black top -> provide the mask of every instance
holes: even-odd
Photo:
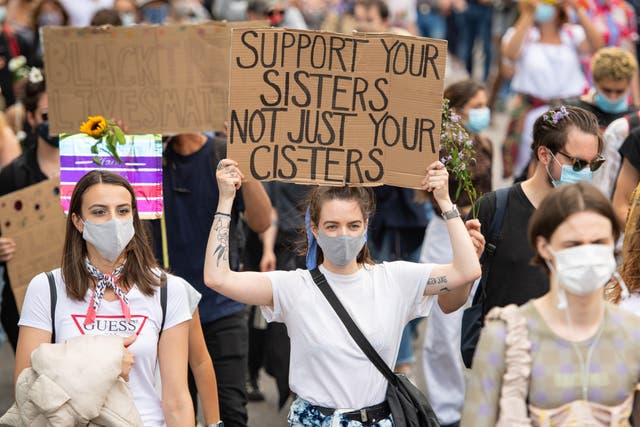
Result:
[[[38,165],[36,153],[36,146],[31,146],[21,155],[0,171],[0,196],[19,190],[43,181],[47,178]],[[19,320],[19,316],[15,299],[11,287],[8,274],[8,270],[4,268],[4,280],[5,284],[2,293],[2,300],[0,306],[0,311],[2,322],[11,344],[15,351],[17,340],[18,331],[17,324]]]
[[[41,170],[37,161],[36,150],[37,144],[27,148],[25,152],[0,171],[0,196],[19,190],[47,179],[47,177]]]
[[[584,109],[594,114],[597,118],[600,129],[604,131],[609,125],[612,122],[617,119],[633,112],[636,111],[636,107],[630,106],[626,111],[619,113],[609,113],[605,112],[595,105],[584,101],[578,98],[567,101],[567,105],[577,106]]]
[[[535,253],[528,241],[528,226],[529,220],[535,209],[523,191],[520,184],[515,184],[508,196],[506,211],[491,270],[486,286],[487,299],[485,305],[485,314],[493,307],[498,306],[502,307],[511,304],[521,305],[533,298],[540,297],[549,290],[549,281],[542,269],[536,266],[532,266],[530,262]],[[481,223],[481,231],[486,239],[496,208],[496,199],[495,192],[490,192],[483,196],[477,203],[479,207],[478,219]]]
[[[627,137],[623,142],[619,150],[620,153],[623,158],[627,159],[636,170],[640,171],[640,127],[635,127],[637,128],[632,129]]]

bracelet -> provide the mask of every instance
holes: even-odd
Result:
[[[216,211],[214,215],[215,216],[219,216],[217,215],[224,216],[225,216],[231,219],[232,217],[232,215],[227,213]]]

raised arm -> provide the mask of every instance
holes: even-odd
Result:
[[[470,291],[472,282],[476,280],[481,274],[481,269],[473,242],[461,217],[459,215],[446,220],[453,253],[453,260],[451,264],[436,265],[432,270],[425,289],[425,295],[439,295],[438,300],[440,306],[445,313],[455,311],[465,303]],[[427,176],[423,182],[423,189],[433,192],[434,198],[443,213],[451,211],[454,206],[450,199],[448,188],[448,174],[441,162],[434,162],[429,168]]]
[[[273,292],[270,280],[265,274],[256,272],[233,272],[229,266],[229,227],[231,219],[231,210],[236,192],[241,187],[243,175],[233,160],[225,159],[220,162],[216,171],[219,193],[219,199],[218,206],[209,237],[205,256],[204,275],[204,283],[213,290],[231,299],[248,304],[268,306],[273,306]],[[270,219],[270,212],[268,209],[265,215],[267,223]]]
[[[511,61],[515,61],[519,58],[521,50],[528,32],[535,22],[534,17],[535,11],[537,4],[537,0],[524,0],[519,3],[520,15],[514,26],[515,31],[509,39],[509,40],[502,44],[502,54]]]

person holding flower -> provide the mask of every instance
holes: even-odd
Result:
[[[225,159],[219,163],[217,174],[219,200],[206,251],[204,277],[207,286],[232,299],[261,307],[267,321],[285,322],[291,341],[291,369],[288,382],[298,397],[291,407],[288,418],[291,426],[317,427],[330,425],[392,427],[393,423],[385,396],[387,381],[361,351],[312,279],[312,272],[322,275],[388,366],[394,364],[400,343],[401,333],[408,320],[427,315],[436,301],[446,312],[456,310],[466,301],[471,282],[479,276],[480,268],[472,241],[456,207],[450,200],[448,188],[448,172],[440,161],[431,163],[420,186],[431,192],[446,218],[454,252],[453,261],[448,264],[425,264],[400,261],[376,264],[371,260],[366,243],[368,222],[375,208],[371,190],[365,187],[316,187],[309,196],[307,270],[265,272],[233,272],[229,265],[229,225],[236,192],[242,184],[243,175],[233,160]]]
[[[486,194],[476,202],[482,233],[487,242],[487,247],[493,247],[494,252],[489,261],[483,261],[483,273],[487,272],[486,282],[481,284],[485,290],[477,289],[474,304],[484,300],[483,315],[494,307],[503,307],[510,304],[521,305],[548,292],[550,283],[544,273],[529,263],[535,254],[527,239],[527,228],[529,220],[544,198],[554,187],[581,181],[591,181],[592,175],[604,163],[603,150],[603,139],[596,116],[580,107],[562,106],[548,110],[536,119],[533,128],[532,155],[538,160],[532,177],[505,190],[497,190],[507,192],[504,218],[494,236],[488,233],[497,210],[496,191]]]
[[[453,155],[447,154],[443,159],[453,172],[451,179],[450,196],[464,215],[473,217],[472,206],[475,202],[476,194],[483,194],[492,191],[492,180],[491,171],[492,151],[491,142],[480,134],[490,123],[490,112],[487,102],[487,95],[483,85],[472,80],[464,80],[448,86],[444,92],[444,98],[450,102],[443,115],[443,133],[441,137],[441,156],[447,153],[464,154],[460,161],[453,161]],[[426,322],[422,355],[423,371],[428,397],[437,416],[442,425],[456,425],[460,421],[465,389],[464,368],[460,353],[461,327],[463,308],[446,314],[435,304]],[[445,220],[436,215],[428,223],[419,261],[427,263],[443,263],[450,262],[452,258],[452,248]],[[476,220],[468,223],[480,227]],[[419,192],[418,196],[428,196],[422,192]],[[436,213],[440,214],[439,209],[435,206]]]

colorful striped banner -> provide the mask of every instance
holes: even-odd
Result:
[[[91,146],[96,142],[93,138],[83,134],[75,134],[64,137],[60,140],[60,201],[65,213],[68,213],[70,199],[76,184],[82,176],[94,169],[101,169],[114,172],[124,177],[132,184],[136,197],[139,214],[142,219],[154,219],[162,217],[163,207],[162,170],[162,143],[160,135],[126,135],[126,144],[117,146],[117,151],[123,163],[117,162],[104,147],[100,147],[99,157],[102,163],[102,167],[93,162],[94,156],[91,152]]]

